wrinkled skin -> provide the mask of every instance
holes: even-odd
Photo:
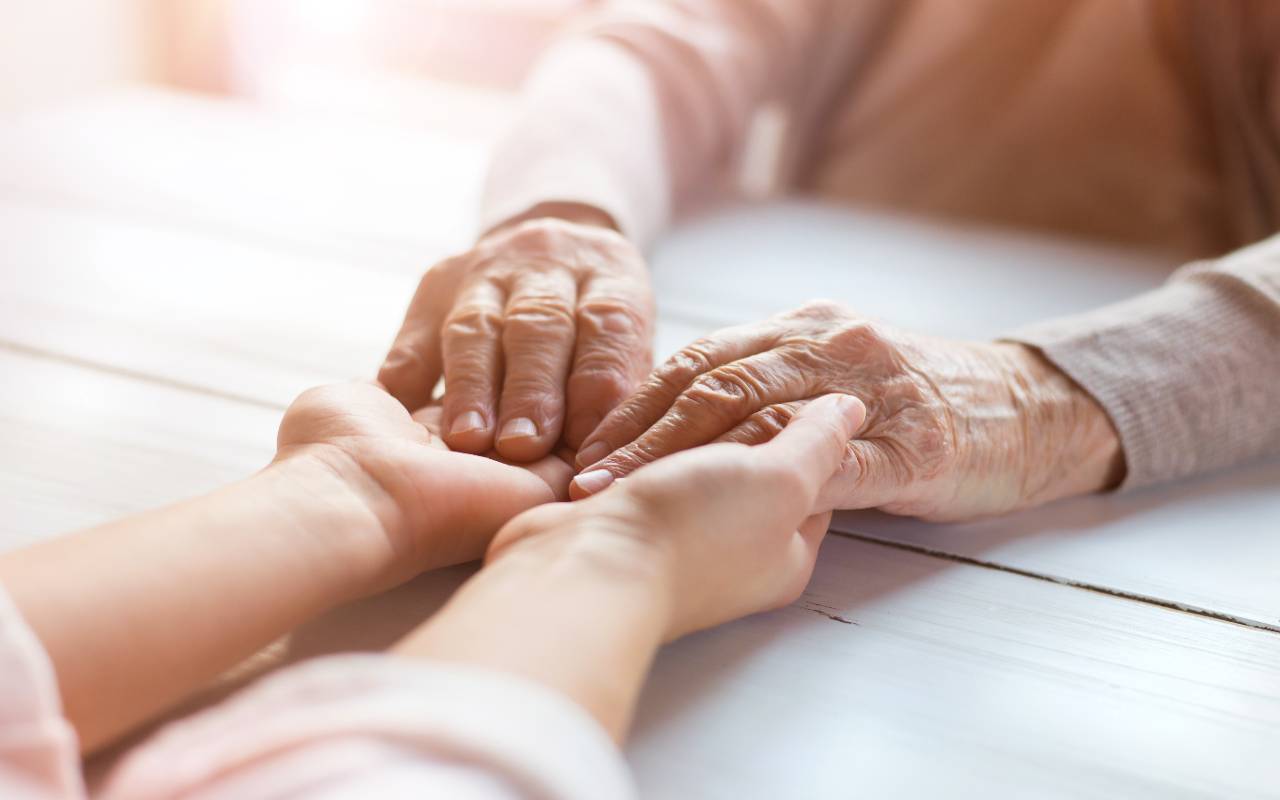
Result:
[[[1031,349],[1017,344],[958,342],[916,335],[869,321],[832,302],[817,302],[760,323],[725,329],[688,346],[665,363],[584,442],[577,461],[583,469],[570,491],[578,498],[665,455],[710,441],[757,442],[772,438],[808,399],[827,392],[845,392],[861,398],[869,408],[866,426],[849,446],[841,473],[819,500],[819,508],[871,508],[936,520],[959,520],[1007,512],[1065,496],[1100,490],[1117,482],[1123,469],[1116,433],[1096,401]]]
[[[596,221],[591,224],[548,218],[537,218],[508,224],[482,237],[471,251],[436,264],[425,275],[409,307],[405,321],[379,373],[379,381],[411,411],[430,403],[437,381],[444,376],[443,435],[451,450],[480,454],[495,449],[503,458],[528,462],[545,457],[562,441],[575,448],[612,408],[629,394],[651,368],[653,304],[646,267],[637,249],[621,235]]]
[[[490,545],[490,562],[519,553],[521,542],[560,536],[566,552],[585,557],[620,580],[637,579],[660,586],[659,601],[666,613],[665,640],[753,613],[794,603],[808,583],[830,513],[812,514],[820,493],[840,467],[847,444],[864,419],[867,409],[855,398],[837,395],[819,398],[804,408],[776,438],[757,446],[723,443],[697,448],[641,468],[626,480],[580,503],[546,505],[524,513],[505,526]]]
[[[566,498],[572,470],[564,453],[518,467],[481,456],[450,452],[434,430],[440,410],[430,406],[411,416],[404,407],[375,384],[355,383],[321,387],[304,392],[287,410],[279,431],[276,461],[294,458],[316,458],[338,474],[379,521],[380,541],[370,542],[371,549],[389,546],[396,555],[396,573],[384,577],[379,588],[388,588],[425,570],[481,558],[492,536],[513,517],[528,508]]]

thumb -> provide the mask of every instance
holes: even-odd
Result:
[[[811,488],[811,496],[816,496],[819,490],[841,466],[848,443],[864,423],[867,411],[861,400],[850,395],[830,394],[819,398],[805,405],[773,440],[754,449],[768,459],[794,466],[802,476],[804,485]]]

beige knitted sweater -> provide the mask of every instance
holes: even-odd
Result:
[[[1126,487],[1162,482],[1280,451],[1280,236],[1266,238],[1280,229],[1280,3],[1262,0],[636,0],[605,4],[545,57],[526,87],[522,117],[498,148],[486,193],[484,219],[493,224],[547,200],[579,201],[603,209],[642,243],[661,231],[676,209],[734,170],[760,109],[776,108],[787,124],[775,177],[779,186],[907,212],[1048,230],[1127,243],[1195,260],[1158,289],[1110,307],[1014,332],[1009,337],[1036,346],[1099,400],[1119,430],[1127,462]]]

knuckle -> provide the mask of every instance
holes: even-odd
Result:
[[[753,405],[759,393],[753,382],[742,374],[741,370],[729,365],[711,371],[698,376],[684,393],[683,400],[702,411],[720,415],[744,415],[747,408]]]
[[[506,310],[504,324],[513,335],[535,332],[544,333],[548,331],[572,331],[575,324],[575,318],[568,305],[561,298],[549,296],[531,296],[514,301]]]
[[[781,432],[790,422],[795,413],[790,407],[781,405],[774,405],[761,410],[756,416],[757,423],[767,432],[771,438]]]
[[[502,317],[495,309],[485,306],[468,305],[454,308],[445,320],[443,331],[446,340],[461,340],[494,338],[500,333],[503,323]]]
[[[690,384],[697,377],[711,369],[712,363],[706,349],[705,340],[699,340],[673,355],[653,373],[652,381],[659,388],[663,388],[673,391],[680,391]]]
[[[837,319],[851,315],[849,309],[842,303],[827,298],[815,298],[807,301],[790,313],[790,315],[816,319]]]
[[[625,337],[640,337],[649,327],[649,317],[632,303],[622,298],[596,298],[583,302],[577,309],[578,324],[587,332],[600,336]]]
[[[858,356],[865,356],[876,352],[884,348],[887,340],[881,328],[874,323],[864,320],[852,320],[839,325],[831,335],[830,339],[831,345],[839,351]]]

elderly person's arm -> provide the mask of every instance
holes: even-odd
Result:
[[[583,444],[573,494],[590,494],[647,461],[716,438],[744,441],[767,440],[809,396],[839,389],[867,399],[870,418],[859,440],[851,444],[842,487],[824,500],[829,508],[867,508],[943,520],[995,514],[1120,485],[1134,487],[1170,480],[1280,452],[1280,417],[1274,402],[1280,387],[1280,236],[1219,260],[1185,267],[1160,289],[1090,313],[1034,326],[999,343],[959,342],[914,335],[867,321],[833,304],[815,304],[759,324],[727,329],[691,345],[664,365]]]
[[[1127,465],[1124,487],[1145,486],[1232,465],[1263,455],[1280,453],[1280,236],[1276,236],[1216,261],[1193,263],[1181,269],[1165,286],[1127,301],[1081,315],[1039,324],[1013,334],[1010,338],[1033,345],[1098,400],[1118,430]]]
[[[813,112],[844,85],[848,62],[859,52],[858,37],[881,12],[880,3],[849,4],[834,0],[641,0],[609,3],[548,52],[527,83],[519,113],[494,155],[481,212],[484,234],[472,250],[429,269],[378,377],[411,411],[427,403],[440,377],[446,378],[444,435],[451,448],[479,454],[494,446],[505,457],[526,461],[546,454],[561,439],[574,448],[650,370],[653,307],[647,272],[639,248],[665,226],[674,208],[728,172],[744,142],[754,111],[766,100],[783,96]]]

